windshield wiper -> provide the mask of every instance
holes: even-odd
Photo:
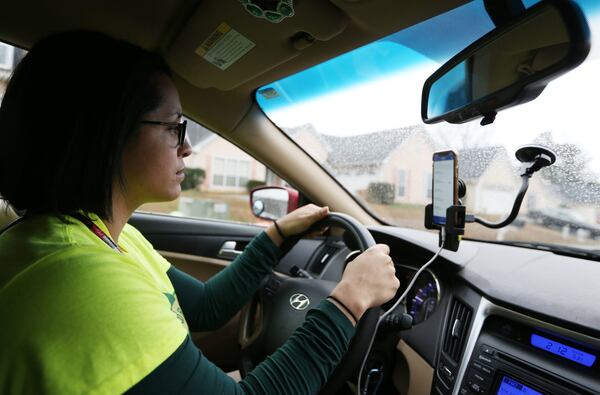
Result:
[[[600,250],[594,249],[587,250],[585,249],[575,247],[546,243],[542,243],[519,241],[496,241],[494,243],[542,250],[554,253],[559,255],[563,255],[575,257],[582,257],[594,260],[600,260]]]

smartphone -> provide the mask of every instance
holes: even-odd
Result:
[[[445,225],[447,220],[446,216],[447,208],[458,203],[458,174],[457,157],[456,153],[450,150],[435,152],[433,155],[432,189],[433,211],[433,223],[439,225]]]

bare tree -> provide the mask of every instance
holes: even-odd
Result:
[[[557,156],[557,162],[552,166],[542,169],[541,173],[542,177],[551,183],[562,195],[575,202],[586,204],[596,204],[600,202],[600,184],[598,181],[598,175],[592,172],[589,168],[588,164],[590,159],[582,150],[578,145],[570,143],[557,143],[554,139],[551,132],[547,131],[539,135],[534,141],[537,144],[546,146],[553,150]]]

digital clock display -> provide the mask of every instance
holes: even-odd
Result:
[[[590,368],[594,363],[597,357],[597,356],[569,346],[536,334],[531,334],[531,345],[537,348],[544,350],[572,361]]]

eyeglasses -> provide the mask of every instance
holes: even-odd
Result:
[[[171,130],[176,129],[178,134],[177,133],[178,139],[178,147],[183,145],[185,140],[186,133],[187,119],[180,123],[174,122],[166,122],[146,120],[141,120],[140,123],[147,124],[167,126]]]

